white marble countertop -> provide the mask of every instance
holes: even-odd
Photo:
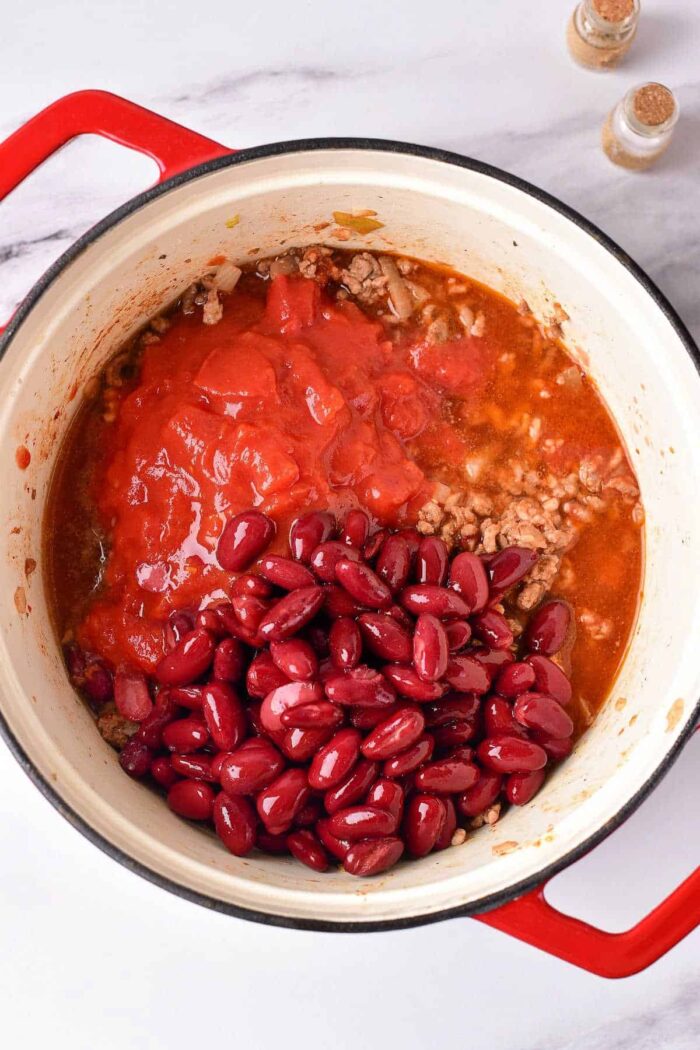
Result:
[[[376,136],[441,146],[494,163],[534,182],[580,210],[619,242],[657,281],[700,341],[700,181],[700,12],[692,0],[644,0],[641,31],[626,66],[600,75],[572,66],[562,42],[570,1],[471,0],[333,5],[320,0],[245,5],[219,0],[198,7],[176,0],[165,6],[127,0],[89,6],[79,0],[14,6],[6,26],[0,78],[0,138],[57,96],[86,86],[114,90],[232,147],[320,135]],[[332,1045],[337,1050],[376,1047],[512,1050],[652,1050],[689,1050],[700,1044],[700,935],[696,932],[649,971],[623,982],[607,982],[575,970],[473,921],[463,919],[405,932],[350,936],[313,934],[262,927],[214,914],[159,891],[105,857],[55,814],[4,749],[0,749],[0,891],[2,1030],[7,1046],[171,1050],[222,1040],[258,1050]],[[694,740],[658,790],[620,831],[552,883],[550,898],[560,907],[612,930],[631,926],[698,864],[698,836],[690,834],[700,788],[700,738]],[[152,162],[101,140],[84,139],[61,151],[0,207],[0,324],[44,268],[88,226],[152,181]],[[599,129],[606,112],[631,84],[648,79],[659,79],[677,88],[683,113],[671,150],[653,171],[634,176],[614,168],[599,151]]]

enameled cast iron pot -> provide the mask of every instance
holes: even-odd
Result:
[[[397,927],[485,911],[520,896],[484,919],[604,973],[630,971],[666,949],[698,920],[690,905],[697,873],[626,948],[626,962],[592,962],[609,937],[553,913],[533,888],[598,842],[630,813],[667,770],[697,721],[700,672],[695,644],[700,632],[700,386],[697,349],[677,315],[643,272],[599,231],[559,202],[514,177],[472,160],[432,149],[381,141],[327,139],[278,144],[234,153],[115,96],[84,91],[57,102],[0,146],[0,198],[56,148],[81,132],[98,132],[155,157],[163,174],[159,184],[107,217],[71,248],[34,287],[5,332],[0,377],[0,471],[3,481],[0,553],[0,705],[7,741],[36,784],[91,840],[134,870],[169,889],[222,911],[280,925],[353,931]],[[393,250],[446,263],[548,316],[556,299],[570,314],[565,341],[597,382],[619,425],[640,481],[647,518],[644,595],[631,647],[610,699],[589,732],[532,802],[460,847],[400,866],[381,877],[359,881],[340,873],[318,875],[289,859],[230,856],[216,838],[172,815],[161,799],[125,776],[69,684],[48,616],[42,572],[25,573],[26,558],[41,563],[41,527],[49,478],[84,384],[129,335],[207,269],[207,260],[222,253],[238,263],[274,254],[284,247],[318,242],[317,224],[331,221],[333,211],[374,208],[384,227],[341,247]],[[32,453],[29,467],[19,470],[15,453],[22,444]]]

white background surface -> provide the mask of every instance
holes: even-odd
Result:
[[[334,4],[326,0],[150,4],[36,0],[5,12],[0,87],[0,137],[64,92],[92,86],[114,90],[233,147],[315,135],[380,136],[447,147],[504,167],[553,192],[603,227],[649,271],[700,339],[700,60],[700,10],[692,0],[645,0],[641,32],[626,65],[611,74],[587,73],[570,64],[562,41],[569,0],[491,0]],[[94,848],[51,810],[3,746],[0,750],[0,1014],[4,1046],[160,1050],[222,1045],[258,1050],[328,1046],[338,1050],[437,1047],[476,1050],[652,1050],[689,1050],[700,1044],[700,934],[696,933],[643,975],[613,983],[587,975],[473,921],[459,920],[404,932],[346,936],[295,932],[259,926],[211,913],[173,897],[130,874]],[[572,913],[616,931],[630,926],[697,865],[699,857],[700,734],[650,799],[610,840],[551,884],[549,898]],[[152,181],[152,162],[102,141],[83,139],[62,151],[0,207],[0,320],[4,320],[47,265],[94,221]],[[598,149],[599,127],[607,110],[630,85],[655,78],[677,88],[683,112],[673,146],[657,169],[632,176],[612,167]]]

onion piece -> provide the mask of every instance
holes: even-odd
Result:
[[[391,257],[383,255],[378,257],[378,261],[384,275],[387,279],[387,289],[393,310],[399,320],[406,320],[413,313],[413,303],[409,292],[402,278],[394,261]]]
[[[243,271],[229,260],[226,260],[216,271],[214,278],[214,284],[217,289],[225,293],[230,293],[235,287]]]

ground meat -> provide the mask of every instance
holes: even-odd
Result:
[[[217,289],[212,287],[207,292],[203,307],[202,319],[204,324],[211,325],[217,324],[223,316],[223,307]]]
[[[304,249],[298,264],[299,272],[303,277],[314,280],[324,287],[329,281],[340,281],[340,271],[333,260],[333,250],[324,246],[314,245]]]
[[[387,279],[376,257],[368,252],[362,252],[354,255],[348,267],[340,271],[340,281],[352,296],[362,303],[371,304],[387,298]]]
[[[117,750],[121,750],[138,728],[138,723],[127,720],[115,710],[112,704],[97,719],[97,727],[104,740]]]

